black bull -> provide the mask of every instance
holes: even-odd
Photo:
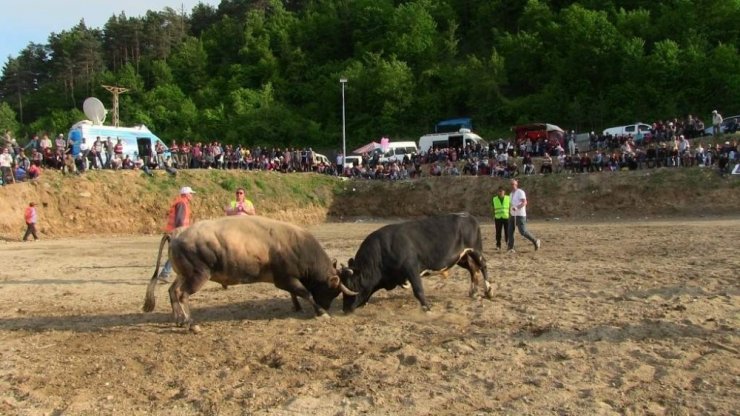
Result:
[[[425,310],[429,310],[430,306],[425,297],[421,277],[429,274],[444,273],[456,264],[468,270],[471,276],[470,296],[474,296],[481,282],[477,274],[479,270],[482,274],[486,297],[491,299],[493,290],[488,280],[487,267],[482,251],[482,240],[480,228],[476,219],[468,213],[457,213],[424,218],[385,226],[373,232],[363,241],[354,258],[349,259],[348,268],[342,270],[342,282],[352,291],[358,292],[357,296],[344,293],[343,310],[348,313],[365,304],[373,293],[381,289],[390,290],[408,281],[411,285],[415,296]]]

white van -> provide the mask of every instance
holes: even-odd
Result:
[[[165,151],[165,157],[170,155],[169,149],[162,140],[150,131],[146,126],[142,125],[131,127],[117,127],[113,126],[97,125],[88,120],[83,120],[73,125],[70,129],[68,135],[69,139],[73,144],[72,153],[75,157],[80,151],[80,143],[84,137],[88,146],[91,146],[98,136],[103,143],[110,137],[114,146],[119,138],[123,146],[123,156],[129,156],[133,161],[140,155],[154,154],[156,148],[156,144],[160,142],[164,145]]]
[[[398,142],[389,142],[385,151],[381,148],[375,149],[373,152],[373,157],[376,152],[379,156],[378,162],[382,163],[395,162],[402,162],[405,156],[411,157],[419,153],[419,150],[415,142],[411,141],[400,141]]]
[[[323,163],[326,166],[330,166],[331,164],[328,158],[324,155],[319,153],[313,152],[314,159],[313,163],[315,167],[316,166]]]
[[[434,133],[421,136],[419,140],[419,149],[424,152],[429,152],[433,146],[438,148],[459,147],[465,147],[469,144],[474,146],[479,144],[484,148],[488,146],[488,144],[483,138],[467,129],[463,128],[456,132]]]
[[[646,123],[636,122],[636,123],[627,125],[608,128],[603,131],[603,135],[621,136],[625,136],[632,135],[636,142],[644,138],[648,138],[651,136],[651,132],[652,126]]]
[[[362,157],[360,156],[352,155],[348,155],[344,160],[344,166],[345,170],[347,168],[351,169],[355,167],[360,167],[362,163]]]

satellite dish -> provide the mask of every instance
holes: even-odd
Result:
[[[102,102],[98,99],[94,97],[89,97],[84,101],[83,106],[83,110],[86,116],[92,121],[94,125],[102,125],[105,120],[107,112]]]

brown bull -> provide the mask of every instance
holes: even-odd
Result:
[[[197,331],[190,313],[188,297],[201,289],[206,282],[210,280],[226,286],[261,282],[272,282],[276,287],[290,292],[295,311],[302,309],[297,297],[303,298],[310,302],[318,316],[326,315],[332,301],[340,292],[350,295],[354,293],[341,283],[335,261],[331,260],[315,238],[307,231],[294,225],[262,217],[246,216],[234,216],[199,222],[173,237],[165,236],[161,240],[156,269],[148,285],[143,311],[150,312],[155,308],[154,290],[157,284],[157,273],[164,243],[170,241],[169,255],[177,277],[168,290],[176,323]]]

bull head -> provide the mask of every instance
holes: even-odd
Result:
[[[340,276],[342,283],[351,287],[357,287],[360,291],[361,289],[359,281],[357,280],[360,276],[359,272],[351,267],[354,265],[354,259],[350,258],[347,267],[342,266],[340,272]],[[344,293],[343,300],[343,309],[345,313],[350,313],[355,309],[360,292],[356,292],[352,291],[352,293]]]
[[[337,266],[337,260],[332,258],[332,263],[335,273],[329,277],[329,285],[334,288],[339,288],[344,295],[352,296],[356,296],[359,294],[351,290],[344,285],[343,280],[339,277],[345,274],[348,269],[351,276],[351,269],[349,269],[340,264],[338,269]]]

